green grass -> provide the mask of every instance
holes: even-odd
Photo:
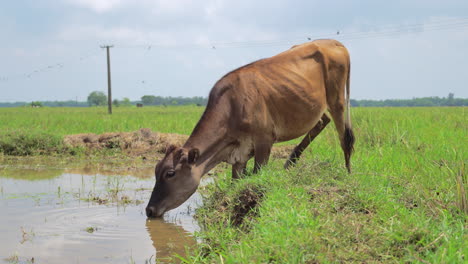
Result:
[[[357,263],[465,263],[468,253],[467,219],[468,211],[460,207],[468,182],[464,169],[468,160],[467,129],[468,124],[464,108],[352,108],[354,129],[357,138],[356,151],[352,159],[353,173],[347,174],[335,131],[329,127],[311,145],[296,167],[288,171],[281,169],[284,161],[274,160],[257,175],[250,175],[238,181],[232,181],[228,173],[216,179],[215,184],[207,187],[205,205],[196,213],[204,229],[199,234],[203,242],[184,260],[188,263],[338,263],[344,262]],[[245,193],[253,193],[252,199],[258,199],[255,206],[245,198]],[[241,208],[252,207],[247,214]],[[239,216],[243,219],[239,226]]]
[[[10,131],[33,131],[62,136],[72,134],[86,133],[125,132],[133,131],[143,128],[149,128],[155,131],[166,133],[190,134],[192,130],[205,108],[194,106],[164,107],[145,107],[141,108],[131,107],[115,107],[112,115],[107,114],[107,108],[101,107],[75,108],[51,108],[47,107],[39,108],[29,108],[25,107],[11,108],[0,108],[0,130],[2,133]]]
[[[233,182],[228,172],[220,175],[203,191],[206,197],[204,206],[197,211],[197,217],[203,229],[198,235],[202,242],[192,249],[184,260],[188,263],[301,263],[465,263],[468,256],[467,214],[467,191],[468,181],[465,170],[468,159],[468,121],[465,108],[352,108],[352,119],[357,141],[352,159],[353,173],[349,175],[345,170],[343,156],[333,124],[329,125],[304,153],[296,167],[288,171],[282,169],[283,160],[273,160],[258,175],[250,175]],[[135,131],[141,128],[150,128],[154,131],[169,133],[190,134],[204,108],[191,106],[187,107],[171,107],[117,108],[112,116],[106,115],[106,108],[44,108],[40,109],[22,108],[0,109],[0,142],[14,142],[13,136],[26,134],[25,138],[34,138],[38,135],[49,135],[60,138],[67,134]],[[286,144],[298,143],[297,139]]]

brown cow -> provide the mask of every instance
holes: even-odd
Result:
[[[294,149],[285,165],[285,168],[295,163],[303,151],[331,120],[324,112],[328,109],[336,125],[344,155],[347,169],[351,172],[350,161],[354,140],[350,119],[349,87],[350,61],[347,49],[336,40],[318,40],[296,46],[275,56],[257,61],[230,72],[218,81],[210,92],[208,104],[205,111],[186,143],[181,147],[170,146],[167,150],[165,156],[155,167],[156,183],[146,211],[147,217],[160,217],[165,212],[177,207],[189,198],[196,190],[202,176],[222,161],[232,164],[232,178],[238,178],[240,173],[245,173],[246,163],[252,156],[255,158],[254,173],[267,163],[273,143],[286,141],[306,135],[300,144]],[[345,118],[345,108],[348,112]]]

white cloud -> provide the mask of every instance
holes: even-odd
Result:
[[[186,11],[190,12],[190,11],[194,5],[197,5],[194,0],[180,0],[176,1],[172,0],[159,0],[157,1],[145,1],[147,5],[152,6],[153,6],[154,10],[158,12],[159,13],[178,13],[185,10]],[[198,3],[198,5],[202,5],[203,5],[203,3]]]
[[[214,0],[205,1],[185,0],[65,0],[74,5],[90,9],[98,13],[103,13],[114,9],[126,7],[133,8],[140,8],[143,10],[149,10],[154,14],[162,14],[166,15],[173,14],[192,13],[198,10],[204,10],[207,15],[212,15],[220,5],[221,2]]]
[[[125,26],[107,27],[96,25],[70,25],[64,27],[58,34],[58,38],[63,41],[81,41],[90,42],[88,41],[103,43],[103,42],[116,44],[117,45],[146,45],[157,44],[169,46],[177,44],[177,42],[172,35],[167,32],[156,30],[153,31],[148,29],[134,28]]]
[[[67,1],[71,3],[78,6],[90,9],[98,13],[102,13],[121,6],[123,4],[124,0],[69,0]]]

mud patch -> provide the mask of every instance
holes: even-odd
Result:
[[[233,184],[229,188],[221,189],[215,185],[207,186],[215,189],[210,192],[212,194],[204,200],[204,206],[198,209],[198,212],[196,218],[205,226],[211,226],[220,224],[227,227],[232,226],[240,228],[245,232],[249,231],[253,220],[258,214],[258,209],[266,192],[267,188],[264,186],[256,184],[244,184],[240,181],[237,181],[237,184]]]
[[[234,226],[238,226],[243,223],[245,218],[251,211],[255,213],[249,215],[249,217],[253,217],[256,215],[254,210],[259,203],[263,196],[263,192],[257,189],[245,189],[238,195],[238,201],[233,208],[233,212],[231,216],[231,222]]]
[[[275,146],[272,148],[271,155],[273,158],[280,159],[288,159],[295,146],[293,145],[286,145],[288,146],[281,145],[283,146]]]

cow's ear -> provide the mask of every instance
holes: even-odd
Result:
[[[199,149],[195,148],[193,148],[189,151],[188,156],[188,163],[191,165],[195,164],[195,163],[197,160],[199,156]]]
[[[166,149],[165,154],[168,154],[174,151],[177,147],[175,145],[171,144],[172,145],[168,145]]]
[[[180,148],[178,150],[174,152],[173,157],[174,162],[177,163],[180,161],[184,153],[183,154],[183,150],[184,149]]]

